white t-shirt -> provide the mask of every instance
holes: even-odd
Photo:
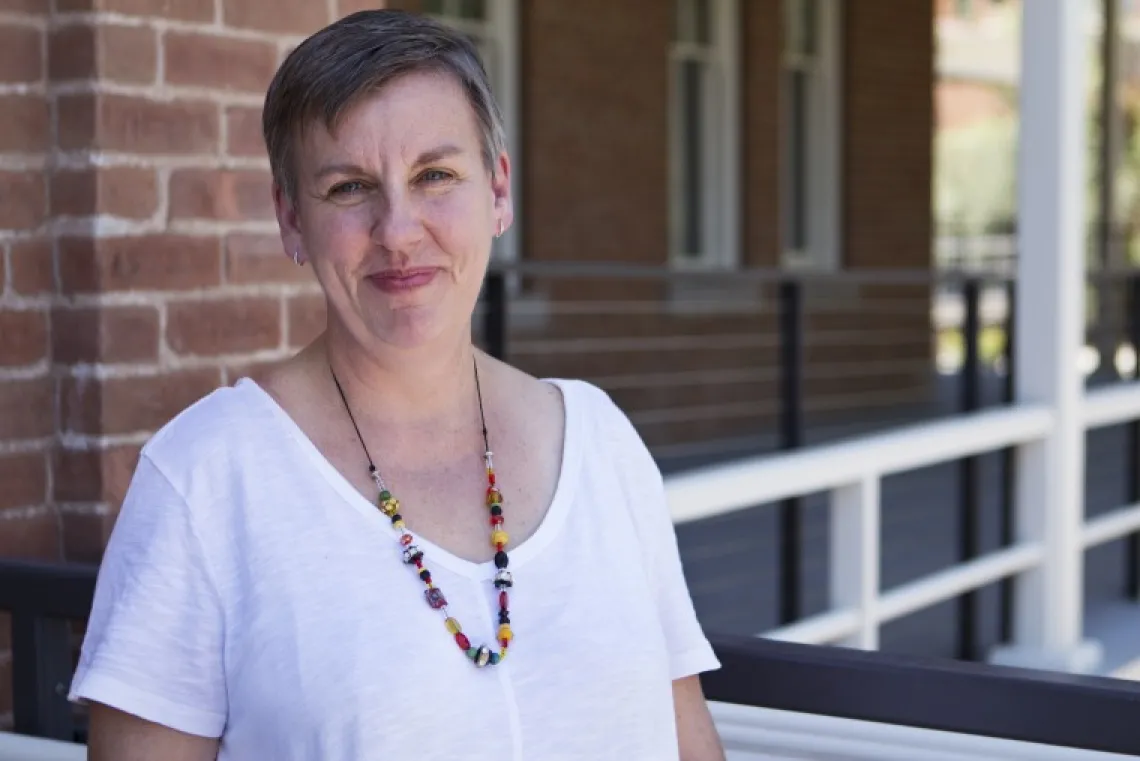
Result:
[[[581,381],[549,380],[562,390],[566,413],[563,461],[552,505],[534,535],[510,552],[512,648],[503,664],[478,669],[466,658],[424,598],[423,584],[403,562],[391,522],[336,471],[282,409],[253,381],[217,390],[180,414],[147,443],[107,546],[85,640],[69,698],[95,700],[185,732],[221,738],[221,761],[506,761],[670,761],[678,758],[671,680],[720,667],[698,623],[684,579],[660,473],[628,419],[600,389]],[[474,645],[495,640],[498,592],[491,584],[494,563],[473,564],[417,537],[425,562]]]

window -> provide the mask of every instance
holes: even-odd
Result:
[[[426,14],[436,17],[466,34],[477,47],[504,117],[508,150],[512,160],[512,181],[515,210],[515,223],[501,238],[495,239],[492,251],[493,260],[509,262],[518,260],[521,212],[520,184],[522,159],[519,131],[517,0],[423,0],[422,10]]]
[[[739,259],[739,161],[738,25],[737,0],[674,0],[673,34],[669,60],[670,110],[669,140],[670,194],[670,255],[674,265],[701,268],[725,268],[735,266]]]
[[[782,239],[784,265],[792,267],[835,268],[840,262],[839,212],[840,206],[840,149],[839,26],[840,0],[785,0],[781,113],[782,117]]]

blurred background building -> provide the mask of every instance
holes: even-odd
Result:
[[[477,40],[506,116],[515,168],[517,223],[495,246],[494,271],[474,327],[482,345],[536,376],[580,376],[605,388],[630,415],[669,478],[740,458],[805,448],[1007,404],[1013,396],[1009,327],[1017,259],[1022,2],[1002,0],[388,0],[388,6],[436,15]],[[276,233],[259,118],[264,91],[283,54],[310,32],[376,0],[3,0],[0,17],[0,557],[97,564],[142,443],[178,410],[217,387],[290,355],[321,331],[324,307],[308,270],[292,266]],[[1087,336],[1081,364],[1091,388],[1136,376],[1131,266],[1140,252],[1140,8],[1130,0],[1080,0],[1089,54],[1087,148]],[[681,548],[698,612],[708,630],[754,635],[829,609],[829,501],[823,493],[679,524]],[[884,477],[879,559],[882,588],[896,587],[1010,543],[1012,466],[1005,452]],[[1010,636],[1011,590],[996,582],[884,624],[878,647],[891,652],[979,659]],[[1083,580],[1088,628],[1131,626],[1138,574],[1135,538],[1125,536],[1089,550]],[[1134,425],[1113,425],[1088,435],[1088,516],[1136,499]],[[12,722],[5,619],[0,615],[0,728]]]

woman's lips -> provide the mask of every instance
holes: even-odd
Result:
[[[431,268],[421,268],[401,271],[388,271],[370,275],[367,279],[380,290],[386,293],[402,293],[426,286],[433,281],[437,274],[438,270]]]

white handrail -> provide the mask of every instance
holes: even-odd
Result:
[[[1018,544],[929,575],[889,591],[879,591],[876,571],[866,564],[878,558],[879,484],[884,476],[1011,447],[1037,443],[1053,432],[1054,417],[1049,406],[1023,405],[906,427],[898,430],[792,452],[758,456],[728,464],[711,466],[666,478],[666,494],[673,520],[679,524],[740,511],[792,497],[829,491],[833,521],[847,521],[842,538],[833,537],[831,548],[831,609],[761,634],[773,639],[820,644],[842,643],[875,648],[879,625],[987,585],[1041,567],[1046,547],[1040,542],[1023,540]],[[1084,397],[1080,413],[1085,430],[1140,419],[1140,382],[1089,392]],[[1140,531],[1140,505],[1124,507],[1083,523],[1080,540],[1084,549]]]
[[[1086,429],[1093,429],[1126,422],[1140,418],[1140,382],[1133,382],[1106,387],[1088,391],[1085,396],[1083,414]]]
[[[1085,550],[1107,542],[1115,540],[1140,530],[1140,505],[1133,505],[1116,509],[1108,513],[1086,521],[1083,530],[1082,542]]]
[[[1028,406],[983,412],[948,420],[909,426],[899,430],[782,454],[764,455],[729,464],[712,466],[673,476],[666,480],[666,493],[674,523],[682,523],[717,516],[796,496],[828,490],[856,482],[869,475],[879,477],[1021,444],[1044,437],[1051,425],[1052,415],[1046,406]]]

